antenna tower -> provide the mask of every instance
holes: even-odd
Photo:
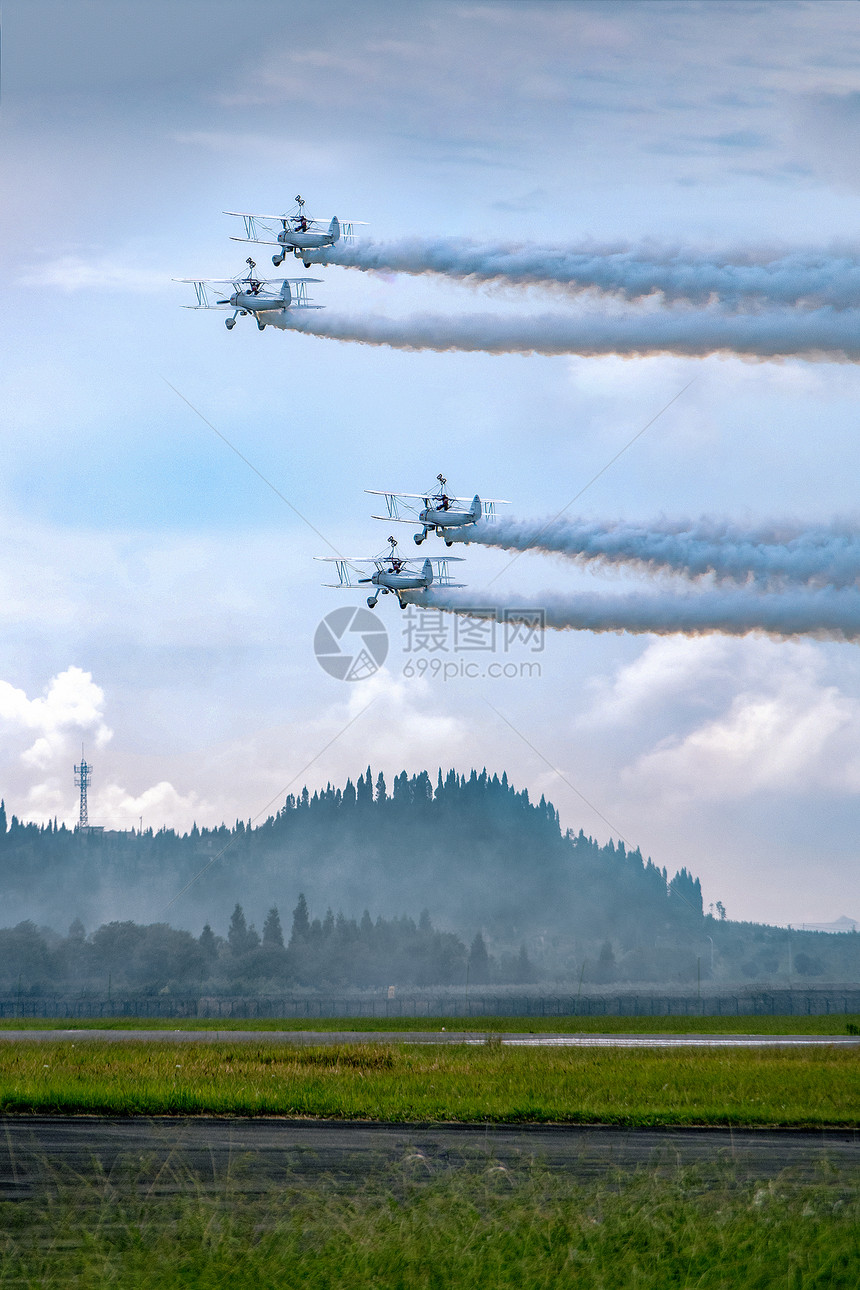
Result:
[[[80,788],[80,812],[78,828],[80,832],[87,832],[89,828],[88,821],[87,798],[87,791],[93,767],[85,761],[82,746],[82,759],[80,765],[74,765],[75,781],[75,786]]]

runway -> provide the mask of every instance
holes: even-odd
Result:
[[[856,1187],[860,1160],[860,1132],[852,1130],[621,1129],[603,1126],[495,1126],[379,1123],[278,1119],[106,1117],[72,1116],[0,1116],[0,1200],[27,1199],[64,1181],[77,1183],[100,1177],[116,1185],[144,1186],[148,1195],[176,1193],[190,1187],[220,1189],[229,1178],[230,1186],[252,1193],[321,1176],[353,1183],[398,1167],[427,1180],[456,1169],[483,1170],[498,1164],[513,1170],[535,1163],[582,1181],[640,1168],[727,1165],[741,1178],[773,1177],[788,1168],[794,1178],[819,1178],[825,1161],[834,1181]]]
[[[798,1048],[823,1047],[860,1048],[860,1036],[834,1035],[666,1034],[560,1034],[459,1031],[285,1031],[121,1029],[0,1030],[0,1043],[92,1041],[110,1043],[139,1042],[276,1044],[302,1046],[357,1043],[412,1044],[466,1044],[476,1046],[491,1043],[509,1047],[634,1048]]]

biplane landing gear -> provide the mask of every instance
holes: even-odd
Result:
[[[275,267],[279,267],[283,263],[284,255],[280,254],[272,257],[272,262]]]
[[[232,330],[236,323],[236,317],[225,319],[225,325],[228,330]]]
[[[378,600],[378,596],[371,596],[367,598],[367,604],[370,609],[375,609]]]
[[[407,604],[401,600],[400,602],[399,600],[400,608],[404,612],[407,608]]]
[[[414,534],[413,539],[416,545],[420,546],[424,541],[426,537],[426,532],[423,534]]]
[[[453,544],[453,540],[445,539],[445,545],[450,548]]]
[[[304,267],[308,270],[311,266],[311,262],[307,261],[303,261]]]
[[[257,322],[258,329],[261,331],[265,330],[266,324],[262,321],[258,319]]]

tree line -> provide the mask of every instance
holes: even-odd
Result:
[[[140,925],[126,920],[103,924],[88,935],[80,920],[74,920],[65,937],[26,920],[11,928],[0,929],[0,993],[103,992],[242,994],[279,993],[302,986],[329,989],[405,986],[527,984],[535,979],[535,971],[524,945],[514,954],[491,955],[481,932],[476,932],[469,945],[454,933],[435,928],[426,910],[416,922],[408,916],[372,919],[367,909],[359,920],[328,909],[323,918],[312,918],[303,893],[293,911],[289,937],[286,942],[278,908],[272,906],[259,933],[237,902],[223,937],[206,924],[199,936],[163,923]]]

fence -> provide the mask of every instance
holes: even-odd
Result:
[[[425,991],[388,998],[387,991],[332,995],[300,994],[275,998],[238,998],[158,996],[71,997],[56,995],[0,997],[0,1019],[65,1019],[69,1020],[123,1018],[180,1019],[266,1019],[315,1020],[340,1017],[378,1019],[412,1017],[464,1018],[497,1016],[531,1018],[650,1016],[860,1015],[860,987],[852,985],[815,990],[750,990],[706,995],[657,993],[545,994],[531,995]]]

